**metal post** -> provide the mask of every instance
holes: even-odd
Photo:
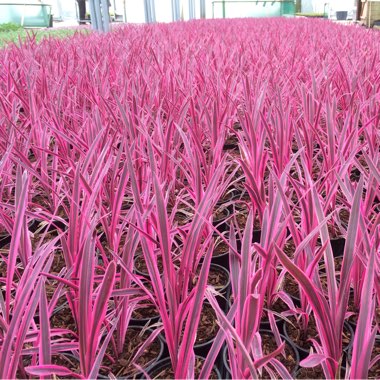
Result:
[[[104,27],[102,19],[101,6],[100,1],[102,0],[96,0],[94,1],[95,9],[95,13],[97,22],[97,26],[98,26],[97,30],[102,31],[104,31]]]
[[[194,19],[195,17],[195,5],[194,0],[188,0],[189,2],[189,19]]]
[[[200,0],[200,18],[202,19],[206,18],[206,11],[205,0]]]
[[[108,0],[89,0],[91,19],[92,29],[104,32],[109,32],[110,28],[109,8],[108,4]]]
[[[226,16],[225,5],[225,0],[223,0],[222,3],[222,10],[223,18],[227,17]]]
[[[150,22],[149,3],[149,0],[144,0],[144,6],[145,22],[148,23]]]
[[[180,18],[180,13],[179,0],[173,0],[171,1],[172,5],[172,17],[173,21],[178,21]]]
[[[110,30],[110,24],[109,7],[108,0],[102,0],[101,5],[101,13],[103,24],[103,31],[105,32],[109,32]]]
[[[126,0],[123,0],[123,20],[126,24],[127,21],[127,17],[126,6]]]
[[[96,14],[94,0],[89,0],[90,14],[91,19],[91,23],[92,29],[97,30],[98,30],[98,27]]]
[[[151,0],[149,1],[150,5],[150,18],[151,22],[156,22],[156,8],[154,2],[154,0]]]

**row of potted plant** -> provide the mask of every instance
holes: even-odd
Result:
[[[245,378],[376,378],[379,372],[378,331],[379,284],[379,155],[378,70],[374,65],[378,43],[373,33],[317,20],[221,20],[123,27],[108,35],[77,35],[70,39],[36,42],[33,38],[1,51],[0,118],[0,378],[58,377]]]

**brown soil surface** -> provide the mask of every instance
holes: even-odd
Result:
[[[214,246],[213,255],[214,257],[221,256],[227,253],[228,255],[229,251],[229,246],[223,241],[219,241],[215,247]]]
[[[138,255],[135,260],[135,269],[148,276],[149,274],[145,258],[143,255]],[[159,273],[163,273],[163,267],[162,256],[160,255],[158,256],[157,257],[157,265],[159,272]]]
[[[289,295],[298,298],[300,298],[299,286],[296,280],[288,273],[286,273],[284,277],[283,288],[283,290]]]
[[[292,317],[287,318],[294,324],[292,325],[287,323],[286,327],[290,339],[297,345],[305,350],[309,350],[312,345],[308,339],[313,338],[317,338],[318,334],[314,318],[310,317],[309,320],[308,327],[306,331],[302,331],[297,328],[298,324],[296,318]]]
[[[297,373],[297,379],[325,379],[325,376],[321,366],[320,365],[312,368],[300,368],[300,369]]]
[[[302,331],[298,328],[297,329],[298,324],[295,318],[291,317],[287,318],[294,324],[292,325],[287,323],[286,327],[289,336],[293,341],[296,345],[308,351],[312,345],[309,339],[315,339],[319,341],[318,335],[318,331],[316,325],[314,317],[310,316],[308,326],[306,332]],[[342,340],[342,344],[343,348],[347,347],[351,340],[351,332],[344,326]]]
[[[296,355],[293,349],[290,345],[285,342],[285,356],[282,354],[275,356],[287,369],[290,374],[296,369],[297,364]],[[275,339],[273,335],[265,333],[261,333],[262,343],[262,347],[264,355],[267,355],[275,351],[278,347]],[[262,379],[270,379],[270,375],[264,369]]]
[[[157,373],[153,373],[152,375],[152,379],[173,379],[176,377],[172,368],[168,366],[159,372]],[[195,368],[194,373],[196,379],[198,379],[203,365],[203,360],[199,358],[196,358]],[[218,379],[217,373],[215,371],[211,371],[209,379]]]
[[[243,230],[245,228],[248,217],[248,212],[246,211],[241,211],[236,214],[236,218],[239,229],[240,228]],[[254,225],[253,229],[256,230],[260,230],[261,228],[261,224],[258,218],[255,218],[254,221]]]
[[[133,310],[132,314],[132,318],[137,320],[150,319],[159,316],[159,312],[154,304],[148,301],[144,301],[144,302],[138,305],[138,307]]]
[[[210,270],[209,272],[207,284],[212,285],[215,289],[220,291],[222,289],[228,284],[229,278],[227,272],[222,269],[219,268],[214,266],[210,266]],[[195,286],[198,280],[198,277],[200,269],[199,269],[194,277],[192,282],[194,286]]]
[[[284,245],[284,246],[283,250],[286,255],[291,258],[293,258],[296,250],[295,244],[293,239],[291,237]]]
[[[266,304],[264,307],[269,309],[274,312],[280,314],[283,312],[288,311],[289,309],[288,305],[280,298],[276,298],[278,299],[272,304],[270,308],[268,308]],[[267,312],[265,311],[264,310],[264,314],[261,320],[261,323],[269,323],[269,320],[267,316]],[[278,318],[276,315],[274,315],[275,319]]]
[[[339,217],[343,225],[348,225],[349,218],[350,216],[350,211],[344,208],[339,211]]]
[[[178,224],[179,226],[183,226],[191,222],[192,219],[194,215],[194,211],[192,209],[188,208],[183,208],[179,210],[178,209],[174,217],[174,219]]]
[[[229,215],[228,209],[220,207],[213,213],[213,221],[214,225],[217,224],[218,224],[227,218]]]
[[[76,324],[71,311],[70,307],[67,305],[67,306],[60,310],[56,313],[50,318],[51,324],[51,328],[58,328],[67,329],[77,333],[77,329]],[[59,306],[59,301],[58,304]]]
[[[75,373],[79,373],[81,372],[79,358],[78,360],[70,355],[67,355],[63,353],[55,355],[52,356],[52,364],[62,366],[70,370]],[[64,376],[59,376],[61,377],[56,377],[59,378]]]
[[[377,361],[373,367],[369,369],[368,376],[369,379],[380,379],[380,360],[378,361]],[[372,359],[378,355],[380,355],[380,340],[378,337],[375,341],[374,347],[372,352],[371,359]]]
[[[101,372],[103,375],[107,375],[111,373],[117,378],[126,376],[131,377],[138,372],[138,371],[132,362],[134,356],[142,345],[150,336],[150,332],[146,330],[143,334],[140,329],[129,328],[127,331],[123,351],[115,361],[114,363],[111,363],[109,358],[105,357],[102,365],[109,367],[109,371],[102,369]],[[142,356],[140,356],[136,363],[141,367],[144,368],[148,367],[153,361],[158,358],[161,349],[161,345],[157,337],[145,350]]]
[[[217,322],[217,318],[215,312],[211,306],[207,303],[203,305],[198,326],[197,335],[195,343],[197,345],[207,342],[215,337],[219,329]]]

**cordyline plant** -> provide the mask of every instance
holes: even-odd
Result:
[[[57,237],[34,252],[32,257],[25,269],[16,290],[12,310],[7,309],[6,303],[0,301],[1,310],[1,314],[0,318],[2,330],[3,329],[0,356],[0,376],[3,378],[15,378],[18,367],[21,365],[22,374],[25,374],[22,363],[20,361],[22,351],[26,337],[31,325],[33,325],[33,320],[40,296],[41,290],[43,286],[43,278],[40,274],[45,271],[49,271],[53,258],[51,254],[58,239]],[[6,283],[6,287],[12,288],[12,281]]]
[[[325,224],[320,227],[321,239],[323,245],[327,241],[326,249],[320,251],[320,254],[324,253],[324,260],[326,264],[327,283],[328,291],[328,299],[326,299],[318,286],[310,279],[310,275],[306,274],[301,270],[276,246],[276,249],[279,260],[300,285],[305,293],[315,316],[318,331],[321,342],[312,341],[318,353],[312,354],[300,364],[304,366],[314,366],[321,363],[327,377],[335,377],[341,360],[342,352],[342,334],[344,321],[346,317],[350,286],[351,274],[352,267],[356,251],[356,244],[359,228],[360,208],[363,185],[363,179],[358,184],[354,198],[350,216],[341,272],[339,286],[337,286],[333,256],[329,240],[327,228]],[[318,196],[314,187],[312,191],[316,207],[319,222],[323,222],[324,217]],[[309,266],[310,271],[314,270],[318,257],[314,261],[313,265]]]
[[[151,143],[147,140],[148,153],[151,171],[155,207],[146,209],[141,201],[141,197],[134,174],[134,170],[131,155],[127,154],[127,163],[130,169],[132,187],[135,201],[137,222],[144,256],[152,283],[153,290],[163,324],[165,335],[172,364],[176,377],[181,378],[192,377],[194,372],[194,353],[192,349],[195,339],[206,286],[213,247],[210,243],[211,233],[203,244],[200,238],[221,191],[220,179],[226,164],[222,163],[218,167],[197,208],[188,234],[184,239],[180,265],[176,271],[173,263],[171,227],[170,227],[166,209],[163,185],[159,183],[158,178],[156,174],[157,170]],[[200,251],[205,252],[204,259],[200,265],[200,271],[197,283],[193,289],[189,289],[190,282],[194,277],[193,267],[196,255]],[[162,257],[163,269],[163,277],[161,281],[157,265],[157,257],[155,253],[155,247],[157,243]],[[158,241],[152,240],[152,229],[156,232]],[[150,220],[155,221],[154,225]],[[151,213],[152,217],[148,218]]]

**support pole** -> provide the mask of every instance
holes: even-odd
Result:
[[[94,0],[89,0],[90,13],[91,19],[91,23],[92,29],[97,30],[98,30],[98,26],[97,21],[95,7]]]
[[[154,1],[155,0],[149,0],[150,6],[150,16],[151,22],[156,22],[156,7]]]
[[[156,18],[155,13],[155,7],[154,0],[144,0],[144,5],[145,19],[146,23],[150,23],[155,22]]]
[[[108,0],[89,0],[91,19],[92,29],[103,32],[109,32],[110,28],[110,22],[109,13]]]
[[[148,23],[150,22],[149,9],[148,0],[144,0],[144,8],[145,22]]]
[[[94,2],[95,14],[97,25],[97,30],[100,31],[104,32],[103,25],[101,11],[101,9],[100,0],[95,0]]]
[[[174,21],[178,21],[180,18],[180,11],[179,0],[173,0],[171,1],[172,5],[172,20]]]
[[[205,0],[200,0],[200,17],[201,19],[205,19],[206,17],[206,9]]]
[[[103,23],[103,31],[105,32],[109,32],[110,30],[110,22],[109,9],[109,5],[108,0],[102,0],[101,5],[101,15]]]
[[[126,5],[126,0],[123,0],[123,20],[125,24],[127,22],[127,18]]]
[[[188,0],[189,2],[189,19],[195,19],[195,5],[194,0]]]

